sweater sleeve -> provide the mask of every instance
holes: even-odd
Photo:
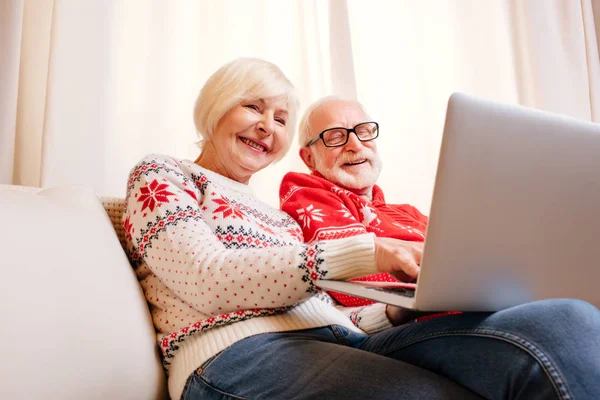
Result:
[[[336,308],[346,314],[354,325],[368,334],[373,334],[393,326],[387,317],[386,312],[386,305],[382,303],[375,303],[370,305],[359,307],[350,307],[336,306]]]
[[[272,308],[292,305],[308,297],[317,290],[314,282],[318,279],[346,279],[375,272],[373,235],[367,234],[340,240],[287,246],[253,247],[242,249],[230,249],[223,243],[207,224],[205,219],[212,217],[204,214],[201,200],[204,194],[192,177],[183,172],[178,161],[167,157],[154,155],[146,157],[131,171],[127,192],[124,222],[130,255],[135,264],[141,262],[176,295],[196,309],[211,315],[254,308]]]
[[[343,203],[338,195],[331,191],[330,187],[325,186],[322,180],[310,175],[292,172],[285,175],[280,186],[280,203],[281,209],[293,217],[300,225],[306,242],[321,240],[342,238],[366,234],[367,230],[363,224],[357,220],[350,209]]]

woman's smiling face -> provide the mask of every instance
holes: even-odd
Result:
[[[287,122],[288,117],[287,100],[283,97],[269,98],[245,101],[235,106],[223,116],[212,133],[209,146],[212,146],[216,157],[213,161],[218,164],[217,171],[229,178],[242,183],[247,183],[252,175],[266,167],[279,158],[288,147]]]

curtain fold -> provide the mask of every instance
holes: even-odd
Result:
[[[584,29],[588,72],[590,101],[591,115],[591,121],[600,122],[600,33],[600,0],[582,0],[582,17]]]
[[[591,6],[595,28],[595,32],[597,45],[598,49],[598,53],[600,53],[600,0],[591,0]]]
[[[329,0],[329,26],[330,34],[329,47],[331,50],[331,64],[337,66],[331,73],[332,91],[341,97],[349,99],[357,99],[356,78],[354,68],[354,59],[352,49],[352,44],[350,39],[351,31],[347,1],[345,0]]]
[[[15,155],[15,147],[17,112],[18,89],[22,25],[23,17],[23,0],[7,0],[0,3],[0,52],[3,58],[0,64],[0,184],[9,184],[13,182],[13,170]]]
[[[48,79],[52,41],[54,0],[39,1],[25,0],[23,12],[19,76],[18,81],[18,100],[14,159],[13,184],[32,186],[40,186],[42,182],[43,148],[47,103]]]

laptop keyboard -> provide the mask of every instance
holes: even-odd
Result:
[[[365,289],[370,290],[378,291],[382,292],[386,292],[391,294],[398,295],[409,298],[414,298],[415,294],[415,289],[411,288],[387,288],[369,287],[365,287]]]

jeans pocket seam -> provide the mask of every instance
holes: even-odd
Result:
[[[246,400],[246,398],[222,391],[214,386],[205,379],[205,372],[210,366],[224,351],[224,350],[212,356],[201,364],[201,366],[195,370],[192,374],[190,378],[196,380],[208,388],[225,396],[227,396],[233,399],[242,400]],[[186,387],[188,386],[188,382],[186,382]],[[185,400],[185,398],[181,399]]]
[[[203,384],[203,385],[212,390],[222,395],[227,396],[233,399],[240,400],[247,400],[247,398],[226,392],[217,388],[206,381],[201,374],[197,374],[193,377]]]
[[[348,336],[350,331],[346,328],[338,325],[331,325],[330,328],[332,331],[334,335],[340,344],[347,346],[349,345],[349,343],[347,339]],[[346,333],[344,336],[342,333],[341,329],[346,329]]]
[[[196,371],[200,370],[204,371],[207,368],[218,358],[218,356],[222,354],[224,350],[223,350],[219,352],[210,357],[206,360],[194,371],[194,375],[200,375],[204,372],[199,373]]]

